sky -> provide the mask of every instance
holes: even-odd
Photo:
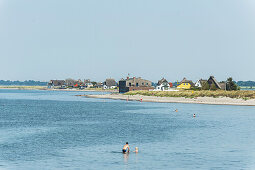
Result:
[[[181,80],[185,77],[194,81],[201,78],[206,79],[213,74],[218,81],[225,80],[231,76],[235,80],[255,80],[254,68],[255,62],[255,0],[119,0],[23,0],[0,0],[0,80],[33,80],[48,81],[52,79],[64,79],[68,78],[81,79],[89,79],[101,82],[107,78],[114,78],[118,80],[128,75],[147,79],[155,82],[163,77],[170,81]]]

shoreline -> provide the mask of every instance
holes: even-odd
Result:
[[[247,106],[255,106],[255,99],[251,99],[245,100],[241,98],[218,97],[217,98],[211,97],[198,97],[194,98],[176,97],[168,97],[150,96],[138,94],[130,95],[126,95],[120,94],[115,90],[102,90],[86,89],[80,90],[82,89],[50,89],[40,86],[36,86],[37,88],[31,86],[26,88],[20,87],[16,87],[6,88],[2,86],[2,88],[0,85],[0,89],[22,90],[38,90],[57,91],[61,91],[82,92],[108,92],[112,94],[86,95],[75,95],[78,96],[84,96],[90,98],[112,99],[117,100],[121,100],[140,101],[142,98],[142,102],[148,102],[169,103],[181,103],[200,104],[221,105],[226,105]]]
[[[27,86],[28,87],[24,86],[16,87],[12,86],[10,87],[0,86],[0,89],[16,90],[39,90],[54,91],[66,91],[81,92],[119,92],[115,90],[104,90],[102,89],[98,90],[90,89],[92,90],[88,89],[82,89],[84,90],[78,89],[50,89],[46,87],[42,86],[33,86],[35,87]]]
[[[90,98],[110,99],[119,100],[135,101],[139,101],[146,102],[166,103],[182,103],[197,104],[201,104],[220,105],[226,105],[245,106],[255,106],[255,99],[245,100],[241,99],[237,99],[225,97],[214,98],[212,97],[200,97],[194,98],[174,97],[159,97],[153,96],[133,95],[113,94],[106,94],[102,95],[78,95],[80,96],[84,96]]]
[[[77,89],[79,90],[73,89],[46,89],[44,90],[53,91],[72,91],[76,92],[74,91],[81,92],[117,92],[119,91],[109,90],[93,90],[83,89],[85,90]]]

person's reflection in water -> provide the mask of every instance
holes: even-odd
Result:
[[[129,153],[125,153],[124,155],[123,153],[124,162],[127,163],[128,163],[129,155]]]

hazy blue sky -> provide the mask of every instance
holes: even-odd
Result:
[[[171,81],[180,80],[184,77],[194,80],[214,75],[219,80],[224,80],[231,75],[236,80],[255,80],[255,0],[119,0],[71,0],[0,0],[0,79],[19,80],[26,80],[30,79],[41,80],[73,78],[88,78],[98,81],[103,80],[108,77],[112,77],[117,80],[129,73],[133,76],[140,76],[155,82],[163,76]]]

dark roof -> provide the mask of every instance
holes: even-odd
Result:
[[[200,82],[201,85],[204,85],[202,84],[207,82],[207,80],[206,80],[201,79],[196,82]]]
[[[91,83],[90,79],[86,79],[85,78],[84,83]]]
[[[200,79],[199,81],[202,83],[205,82],[207,82],[207,80]]]
[[[147,81],[151,82],[151,81],[144,79],[143,79],[140,77],[134,77],[130,78],[128,77],[125,79],[122,78],[120,81],[127,81],[140,80]]]
[[[115,79],[106,79],[106,82],[105,80],[104,84],[109,87],[114,86],[116,86],[116,82]]]
[[[73,86],[78,82],[76,80],[72,79],[66,79],[66,85],[69,86]]]
[[[163,79],[159,80],[157,85],[162,85],[160,84],[167,83],[168,85],[168,81],[164,78],[161,78]]]
[[[221,87],[219,83],[217,81],[214,76],[210,76],[209,80],[208,78],[208,84],[210,80],[211,80],[215,83],[216,87],[221,89]]]
[[[65,80],[50,80],[50,82],[48,84],[52,86],[61,86],[65,84]]]
[[[182,81],[181,80],[180,84],[184,83],[188,83],[192,85],[190,86],[194,86],[194,83],[190,80],[188,80],[184,77]]]
[[[103,85],[103,83],[101,82],[96,82],[95,87],[102,87]]]

